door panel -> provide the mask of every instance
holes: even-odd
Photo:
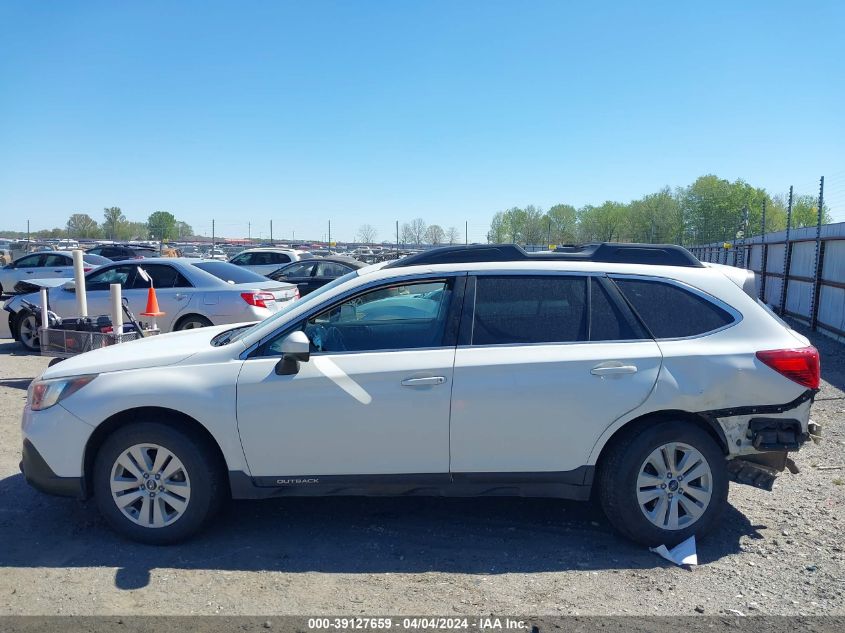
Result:
[[[258,358],[245,361],[239,377],[237,391],[238,425],[245,454],[253,476],[271,476],[447,473],[449,466],[449,409],[454,348],[365,353],[314,354],[308,362],[301,362],[299,374],[279,377],[274,370],[279,358]],[[433,384],[402,386],[405,379],[442,377],[444,381]]]
[[[611,343],[540,344],[511,346],[461,347],[456,351],[451,422],[451,471],[456,472],[553,472],[573,470],[585,464],[598,437],[615,420],[644,402],[656,381],[661,363],[660,351],[654,340]],[[607,367],[618,368],[608,372]]]

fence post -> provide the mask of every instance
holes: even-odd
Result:
[[[761,237],[761,263],[760,272],[761,276],[760,285],[760,298],[764,303],[766,298],[767,264],[768,246],[766,242],[766,200],[764,199],[762,203]]]
[[[780,314],[784,316],[786,303],[789,271],[791,260],[791,251],[792,251],[790,239],[791,220],[793,200],[793,186],[790,185],[788,203],[786,233],[785,238],[784,261],[781,292],[780,303]]]
[[[821,232],[824,197],[824,176],[821,176],[820,181],[818,204],[815,261],[814,279],[810,310],[810,326],[812,331],[816,331],[818,319],[818,308],[820,299],[821,281],[823,269],[824,247],[824,243],[821,239]]]

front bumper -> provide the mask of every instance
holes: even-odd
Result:
[[[28,439],[24,439],[22,449],[22,459],[19,465],[20,469],[28,483],[41,492],[52,495],[70,497],[83,498],[85,494],[82,477],[60,477],[52,470],[38,451]]]

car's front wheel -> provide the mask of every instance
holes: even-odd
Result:
[[[716,524],[727,503],[728,481],[725,457],[720,447],[710,434],[694,424],[684,421],[661,421],[623,434],[608,449],[600,464],[597,483],[600,502],[609,520],[621,533],[635,541],[651,546],[662,544],[673,546],[692,535],[703,536]]]
[[[36,316],[30,312],[21,312],[15,319],[16,335],[21,344],[29,351],[39,351],[40,347],[40,335]]]
[[[141,422],[120,428],[107,438],[97,454],[94,466],[94,494],[101,514],[116,531],[134,540],[155,544],[169,544],[185,539],[203,528],[218,510],[223,497],[223,479],[218,461],[209,443],[187,432],[157,422]]]

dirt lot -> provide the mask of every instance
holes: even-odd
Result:
[[[845,515],[845,347],[816,336],[823,358],[824,385],[813,411],[813,419],[824,425],[825,442],[802,449],[796,459],[802,473],[782,476],[772,493],[732,485],[729,509],[719,530],[699,545],[700,566],[690,571],[669,565],[650,552],[616,537],[595,506],[547,500],[335,499],[298,499],[234,503],[215,527],[187,544],[160,549],[122,541],[105,527],[92,505],[43,496],[26,486],[19,472],[19,418],[28,382],[46,366],[46,359],[24,354],[9,340],[0,345],[0,614],[369,614],[698,614],[845,614],[845,543],[841,532]]]

